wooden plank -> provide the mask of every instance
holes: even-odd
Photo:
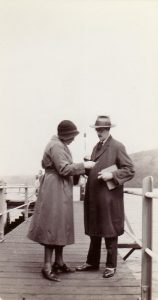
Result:
[[[49,296],[43,295],[38,295],[32,294],[34,295],[24,294],[20,294],[22,295],[16,294],[6,294],[1,294],[1,298],[4,300],[106,300],[138,300],[138,296],[136,295],[114,295],[106,295],[106,297],[105,299],[105,295],[74,295],[64,295],[64,297],[63,299],[63,295],[53,295]]]
[[[62,281],[59,286],[72,286],[70,287],[78,286],[87,287],[85,286],[93,287],[96,285],[99,287],[114,287],[114,285],[118,287],[137,287],[139,286],[137,284],[134,286],[134,283],[132,281],[132,277],[128,279],[119,279],[114,281],[110,281],[98,278],[99,279],[76,278],[77,277],[73,278],[65,277],[61,276],[59,277],[63,280]],[[25,276],[20,275],[21,278],[19,278],[19,274],[14,273],[12,279],[10,273],[5,273],[5,277],[0,277],[1,286],[10,285],[16,285],[16,283],[21,284],[27,284],[28,278],[29,280],[29,285],[38,285],[42,286],[43,285],[45,286],[46,284],[42,277],[42,276],[32,273],[27,273],[23,275]]]
[[[104,242],[102,245],[102,252],[100,270],[93,272],[76,272],[72,274],[60,274],[61,282],[51,282],[46,280],[42,277],[41,270],[43,262],[43,247],[40,245],[31,241],[26,237],[30,220],[24,222],[6,236],[6,241],[0,245],[0,297],[4,300],[8,300],[13,299],[20,300],[24,299],[29,300],[47,300],[51,299],[62,300],[72,299],[79,300],[112,300],[130,300],[137,299],[140,294],[140,282],[136,281],[134,277],[127,267],[127,265],[118,255],[118,266],[116,274],[114,277],[105,280],[102,275],[105,265],[104,264],[106,253]],[[84,235],[82,203],[80,202],[75,202],[74,206],[75,210],[75,222],[76,244],[64,247],[64,256],[65,260],[70,266],[74,267],[84,261],[85,261],[89,244],[89,237]]]
[[[111,295],[132,295],[134,294],[139,295],[139,288],[133,287],[95,287],[67,287],[63,287],[58,283],[51,282],[50,285],[43,285],[42,287],[38,286],[32,286],[24,284],[24,285],[19,286],[18,282],[17,280],[17,284],[13,286],[9,286],[7,283],[6,286],[1,286],[1,293],[13,293],[11,294],[17,293],[17,289],[18,287],[18,291],[21,295],[24,292],[29,294],[44,295],[105,295],[105,297],[110,294]]]

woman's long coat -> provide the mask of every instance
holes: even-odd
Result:
[[[48,144],[45,150],[42,162],[42,165],[45,170],[45,174],[41,180],[38,198],[36,204],[34,214],[32,218],[28,234],[28,237],[32,240],[45,245],[65,245],[74,243],[74,234],[73,211],[73,195],[72,191],[73,185],[73,175],[79,175],[85,173],[85,169],[83,163],[78,163],[76,164],[72,162],[71,154],[66,144],[64,143],[55,136],[51,140]]]
[[[123,190],[123,183],[131,179],[134,175],[134,171],[133,164],[130,158],[127,154],[124,145],[114,139],[110,136],[102,147],[100,151],[97,151],[97,144],[94,148],[91,157],[92,160],[97,162],[96,164],[89,172],[86,188],[84,208],[85,233],[90,236],[107,237],[112,237],[121,235],[124,231],[124,213]],[[105,181],[98,179],[98,172],[105,168],[112,166],[112,165],[117,164],[118,170],[114,171],[113,174],[115,184],[117,185],[115,189],[109,190]]]

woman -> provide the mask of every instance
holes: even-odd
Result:
[[[74,123],[68,120],[60,122],[57,129],[57,136],[53,136],[49,143],[47,145],[45,149],[42,161],[42,167],[46,170],[41,180],[38,197],[35,208],[35,210],[29,230],[28,237],[32,240],[44,245],[44,265],[42,271],[43,276],[48,280],[57,281],[61,281],[56,277],[55,273],[61,272],[68,273],[74,271],[66,265],[63,260],[63,246],[75,243],[74,242],[73,206],[73,195],[72,191],[73,183],[73,176],[78,175],[85,174],[85,169],[91,169],[95,164],[94,162],[90,161],[79,163],[73,163],[70,151],[67,145],[69,145],[79,133]],[[55,248],[55,261],[52,268],[52,255]]]

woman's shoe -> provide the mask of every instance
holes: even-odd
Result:
[[[45,269],[43,268],[41,271],[44,278],[52,281],[60,282],[61,280],[57,278],[53,272]]]
[[[56,262],[55,261],[52,267],[52,271],[57,274],[60,273],[71,273],[75,272],[75,270],[69,267],[65,264],[61,265],[63,266],[60,265]]]

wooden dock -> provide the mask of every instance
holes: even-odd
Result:
[[[43,261],[43,247],[40,245],[29,240],[26,236],[30,220],[27,220],[21,224],[15,229],[6,235],[6,240],[0,244],[0,300],[65,300],[69,299],[82,300],[135,300],[139,299],[140,293],[140,282],[136,280],[132,273],[128,267],[126,261],[125,263],[119,255],[118,260],[118,266],[117,271],[114,277],[107,279],[102,278],[102,274],[104,269],[104,259],[106,252],[103,242],[102,247],[102,253],[100,270],[92,272],[76,272],[68,275],[60,274],[61,282],[52,282],[44,279],[41,274],[41,270]],[[74,245],[65,247],[64,254],[65,262],[72,267],[84,262],[86,258],[89,242],[89,237],[84,235],[83,218],[83,202],[74,202],[75,231],[76,241]]]

